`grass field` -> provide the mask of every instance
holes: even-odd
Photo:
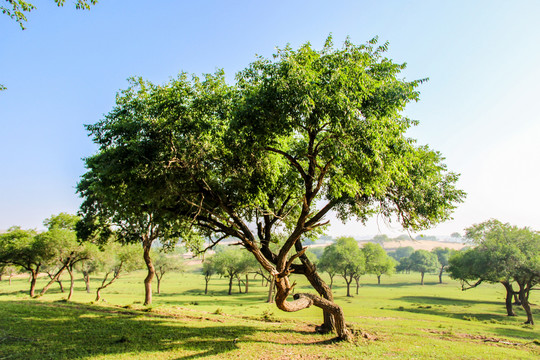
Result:
[[[383,277],[381,285],[376,285],[376,277],[364,276],[357,296],[346,298],[344,282],[337,280],[334,287],[336,301],[343,306],[347,321],[356,332],[356,340],[351,343],[332,342],[332,335],[320,335],[313,332],[315,325],[321,322],[322,312],[315,307],[296,313],[284,313],[271,304],[266,304],[267,289],[257,280],[250,281],[250,293],[227,295],[227,279],[212,278],[208,295],[204,295],[204,278],[195,272],[165,275],[160,295],[156,294],[151,308],[142,306],[144,272],[140,271],[126,275],[103,292],[104,302],[93,304],[95,293],[86,294],[82,280],[78,280],[72,301],[65,302],[66,294],[60,293],[56,285],[41,299],[30,299],[27,294],[29,284],[26,278],[14,279],[10,286],[5,279],[0,282],[0,359],[228,359],[380,359],[540,359],[540,333],[538,328],[522,324],[526,318],[521,308],[516,307],[517,317],[505,317],[504,288],[500,285],[486,285],[464,292],[460,291],[458,283],[445,277],[441,285],[435,275],[426,275],[426,285],[419,286],[420,275],[416,273]],[[302,277],[298,277],[297,292],[310,291]],[[540,309],[537,305],[532,308],[537,319],[540,314]],[[538,302],[537,294],[531,294],[531,302]],[[44,278],[38,282],[38,289],[46,283]],[[98,281],[95,277],[91,287],[96,288]]]

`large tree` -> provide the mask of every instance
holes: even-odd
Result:
[[[129,88],[118,95],[116,107],[101,121],[89,127],[100,152],[88,161],[89,171],[85,178],[106,181],[116,179],[124,197],[139,181],[148,185],[141,193],[139,202],[145,204],[147,210],[168,210],[172,217],[184,220],[191,231],[211,237],[216,241],[228,237],[236,238],[275,279],[277,307],[285,311],[297,311],[313,305],[323,309],[325,320],[320,330],[336,329],[339,338],[349,338],[342,310],[334,301],[332,293],[305,254],[304,240],[308,234],[326,224],[325,217],[333,210],[342,221],[353,218],[365,221],[376,212],[389,219],[396,219],[406,228],[416,230],[427,228],[448,217],[465,194],[455,188],[458,175],[447,171],[441,155],[425,146],[418,146],[404,134],[415,123],[399,114],[407,103],[418,99],[416,88],[422,81],[403,81],[399,75],[405,67],[383,56],[388,44],[377,46],[375,39],[364,45],[354,45],[348,39],[342,48],[334,49],[330,37],[322,50],[316,51],[308,43],[295,50],[289,47],[279,50],[272,60],[259,58],[237,75],[235,84],[229,86],[222,71],[201,79],[182,74],[161,87],[135,78]],[[289,302],[292,286],[289,276],[292,271],[305,276],[320,296],[306,293],[298,294]],[[96,157],[125,152],[125,157],[114,157],[111,161],[95,162]],[[103,206],[116,213],[123,208],[123,199]],[[285,239],[275,252],[269,247],[278,233]],[[95,190],[96,202],[103,195]]]

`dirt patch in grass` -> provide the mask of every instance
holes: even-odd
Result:
[[[499,346],[523,346],[531,344],[536,344],[534,341],[525,343],[517,342],[513,342],[508,340],[484,335],[472,334],[466,334],[454,333],[449,331],[429,329],[421,329],[424,331],[430,333],[444,336],[447,340],[449,338],[460,339],[475,340],[494,345]]]

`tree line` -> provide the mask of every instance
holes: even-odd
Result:
[[[90,276],[103,275],[96,290],[96,302],[102,298],[102,290],[113,284],[123,274],[142,268],[143,259],[141,255],[140,246],[135,244],[121,244],[116,241],[97,244],[91,241],[81,241],[77,236],[75,229],[80,220],[78,216],[65,213],[60,213],[45,220],[46,231],[25,230],[15,226],[10,228],[7,232],[0,234],[0,274],[10,274],[24,272],[28,273],[30,277],[30,286],[29,293],[31,297],[43,296],[55,282],[64,293],[64,289],[61,279],[62,274],[68,272],[70,283],[67,300],[72,298],[74,290],[75,270],[82,274],[87,292],[90,292]],[[183,260],[178,256],[173,256],[154,250],[151,255],[154,260],[157,282],[157,292],[160,293],[160,285],[165,272],[183,270]],[[49,280],[43,288],[36,294],[36,284],[38,275],[42,273],[47,274]]]

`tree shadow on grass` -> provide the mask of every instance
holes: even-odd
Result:
[[[101,355],[132,354],[139,357],[147,352],[172,351],[179,355],[178,359],[192,359],[215,355],[224,354],[237,349],[234,339],[252,334],[258,331],[265,331],[255,326],[245,325],[225,325],[206,319],[194,321],[177,321],[162,317],[148,317],[136,312],[76,304],[60,304],[35,301],[2,302],[0,312],[0,358],[19,359],[82,359]]]
[[[401,297],[395,298],[392,300],[399,300],[413,303],[428,304],[435,304],[448,306],[449,305],[462,306],[466,305],[485,304],[491,304],[504,306],[504,303],[501,301],[487,301],[483,300],[481,301],[477,300],[461,299],[441,297],[431,296],[403,296]]]

